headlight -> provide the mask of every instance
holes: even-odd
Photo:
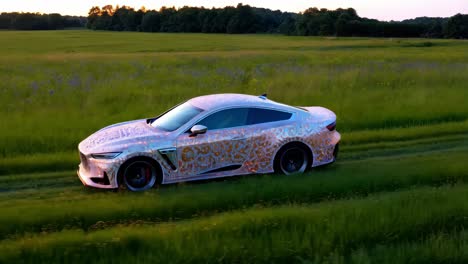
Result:
[[[108,152],[106,153],[99,153],[91,154],[91,157],[97,159],[111,159],[115,158],[121,154],[123,152]]]

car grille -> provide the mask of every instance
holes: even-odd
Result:
[[[80,157],[81,163],[84,169],[87,170],[89,169],[88,165],[88,161],[86,157],[83,153],[80,152]]]

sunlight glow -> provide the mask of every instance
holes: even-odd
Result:
[[[17,11],[28,12],[55,13],[60,13],[64,15],[81,15],[86,16],[89,9],[93,6],[103,6],[107,4],[118,5],[126,5],[138,9],[143,6],[149,9],[158,9],[162,6],[170,6],[181,7],[185,5],[190,6],[203,6],[209,8],[213,7],[235,6],[240,2],[253,6],[274,9],[279,9],[283,11],[300,12],[310,7],[315,7],[332,9],[352,7],[357,10],[358,14],[363,17],[374,18],[382,20],[399,20],[423,16],[447,17],[460,13],[468,13],[468,0],[447,0],[443,1],[437,0],[394,0],[390,1],[374,0],[317,0],[313,1],[307,0],[280,1],[276,0],[271,1],[261,0],[179,0],[162,0],[158,1],[142,0],[86,0],[74,1],[52,0],[47,1],[29,0],[18,0],[14,1],[1,1],[0,6],[0,12],[7,12]]]

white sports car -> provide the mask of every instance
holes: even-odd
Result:
[[[112,125],[104,128],[91,135],[79,144],[81,163],[77,174],[84,185],[100,188],[117,188],[121,186],[133,191],[147,190],[157,184],[163,184],[238,175],[278,172],[285,174],[303,173],[308,168],[330,163],[336,160],[340,135],[336,130],[336,115],[331,111],[322,107],[295,107],[268,100],[266,95],[256,96],[237,94],[217,94],[197,97],[178,105],[157,117],[126,122]]]

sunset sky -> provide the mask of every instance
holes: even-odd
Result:
[[[121,1],[109,0],[82,0],[74,1],[52,0],[47,1],[29,0],[0,0],[0,12],[22,11],[27,12],[58,13],[66,15],[86,15],[91,6],[103,6],[107,4],[120,5],[125,5],[137,8],[144,6],[148,9],[158,9],[162,6],[170,6],[181,7],[185,5],[192,6],[216,7],[233,6],[240,2],[257,7],[263,7],[273,9],[278,9],[285,11],[299,12],[304,10],[309,7],[315,7],[332,9],[352,7],[357,10],[358,14],[363,17],[374,18],[382,20],[400,20],[422,16],[435,16],[446,17],[454,15],[457,13],[468,13],[468,0],[385,0],[308,0],[275,1],[257,0],[232,1],[226,0],[161,0],[157,1],[141,0],[126,0]]]

